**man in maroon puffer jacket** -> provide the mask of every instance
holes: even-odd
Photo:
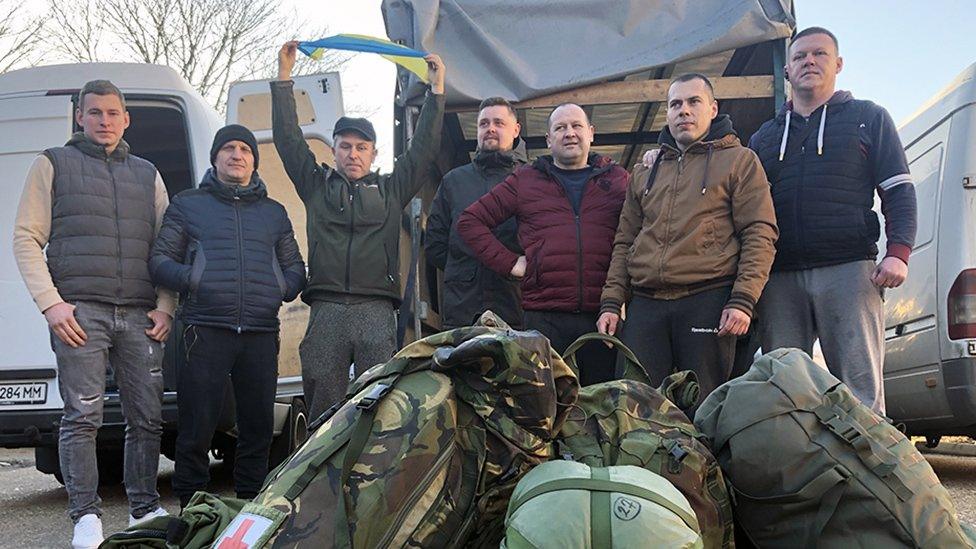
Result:
[[[458,221],[458,233],[483,264],[497,272],[521,279],[525,328],[537,330],[547,337],[556,351],[561,352],[580,335],[595,331],[601,291],[607,275],[615,233],[628,183],[628,172],[609,158],[589,153],[595,131],[582,108],[574,104],[562,104],[552,111],[546,136],[551,153],[517,170],[463,212]],[[614,354],[604,346],[590,343],[577,354],[581,370],[581,384],[588,385],[614,378]],[[513,216],[517,218],[519,243],[526,254],[521,256],[511,251],[495,238],[490,230]]]

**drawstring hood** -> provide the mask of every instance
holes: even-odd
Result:
[[[785,115],[785,119],[784,130],[782,135],[780,147],[779,152],[779,161],[784,161],[787,144],[790,126],[792,110],[787,110]]]
[[[645,197],[650,192],[657,175],[661,161],[666,157],[676,156],[680,159],[684,154],[695,153],[704,147],[706,156],[703,178],[701,184],[701,194],[704,195],[707,189],[708,175],[709,166],[714,148],[729,146],[734,142],[738,142],[737,134],[732,124],[731,118],[726,113],[713,118],[709,131],[705,137],[689,146],[685,151],[681,152],[668,127],[664,128],[661,132],[658,141],[661,146],[661,152],[657,156],[650,170],[643,194]]]
[[[827,110],[830,105],[836,105],[853,100],[853,96],[849,91],[836,91],[827,102],[820,107],[821,112],[817,137],[817,152],[818,156],[822,156],[824,147],[824,135],[826,122]],[[783,109],[781,113],[784,117],[784,128],[780,143],[778,160],[782,163],[786,154],[793,109],[793,101],[787,101],[784,105]]]
[[[823,154],[823,139],[826,117],[828,105],[826,103],[822,110],[820,123],[818,131],[818,140],[817,144],[818,156]]]
[[[707,145],[707,150],[705,163],[703,176],[701,186],[701,194],[704,195],[706,191],[707,180],[708,174],[708,170],[714,148],[711,143]]]

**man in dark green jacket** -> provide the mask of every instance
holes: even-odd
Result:
[[[334,126],[335,167],[318,163],[307,144],[298,124],[291,74],[296,58],[297,42],[287,42],[279,52],[278,80],[271,83],[274,143],[288,175],[307,209],[307,223],[309,280],[301,298],[312,307],[308,327],[300,348],[305,396],[311,417],[316,417],[345,395],[352,363],[356,377],[374,364],[387,361],[396,349],[395,310],[400,301],[399,244],[401,212],[423,184],[439,149],[445,100],[444,91],[444,64],[436,54],[426,56],[430,92],[421,111],[416,129],[408,151],[397,160],[391,174],[381,175],[370,170],[377,153],[375,131],[368,119],[341,117]]]

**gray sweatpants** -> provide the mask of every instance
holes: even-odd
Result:
[[[354,364],[355,378],[376,364],[386,362],[396,350],[396,319],[392,302],[387,299],[378,299],[359,303],[348,304],[324,301],[312,302],[308,327],[299,349],[302,366],[303,386],[310,418],[317,418],[326,410],[344,397],[350,380],[350,365]]]
[[[865,260],[818,268],[772,273],[757,306],[762,347],[764,352],[784,347],[797,347],[812,355],[814,341],[819,337],[826,364],[831,373],[845,383],[863,403],[882,416],[885,410],[883,381],[884,331],[882,291],[869,280],[876,265],[873,261]]]

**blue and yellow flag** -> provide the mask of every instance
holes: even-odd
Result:
[[[427,83],[427,64],[424,58],[427,53],[400,45],[384,39],[364,35],[346,34],[340,34],[319,40],[299,42],[298,49],[314,59],[321,59],[325,49],[334,49],[378,54],[390,61],[410,71],[423,81]]]

